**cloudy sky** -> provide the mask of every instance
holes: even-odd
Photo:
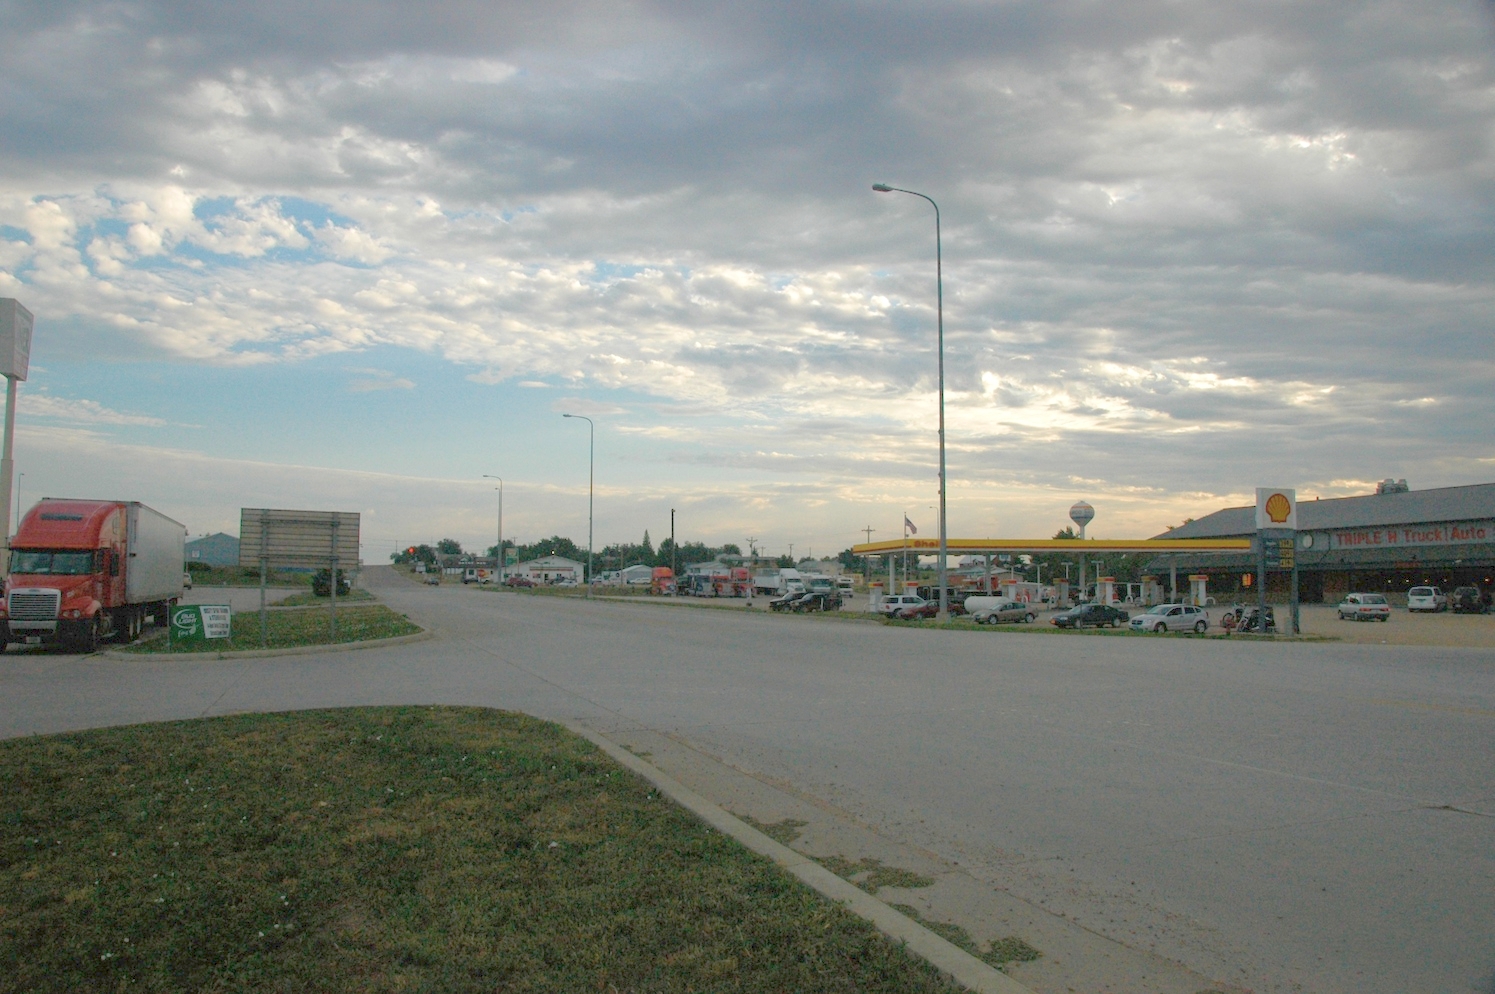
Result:
[[[925,200],[870,191],[880,181],[930,194],[942,208],[951,535],[1051,535],[1077,498],[1096,505],[1096,537],[1144,536],[1278,484],[1310,497],[1362,493],[1389,475],[1419,488],[1494,480],[1495,10],[1488,2],[891,2],[757,3],[258,2],[0,2],[0,289],[37,313],[32,376],[22,387],[16,454],[23,503],[45,494],[143,499],[201,532],[235,530],[241,505],[361,510],[367,560],[448,534],[471,546],[493,543],[498,499],[484,473],[504,477],[506,534],[586,536],[587,426],[565,411],[596,421],[596,543],[666,536],[674,506],[682,538],[831,553],[865,538],[896,538],[904,512],[932,535],[937,491],[934,216]]]

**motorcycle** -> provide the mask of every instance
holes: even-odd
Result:
[[[1221,622],[1227,633],[1237,632],[1242,633],[1261,633],[1261,610],[1257,606],[1248,610],[1239,604],[1227,611]],[[1277,630],[1273,607],[1268,605],[1265,611],[1265,634],[1275,634]]]

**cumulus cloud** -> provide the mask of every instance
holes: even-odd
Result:
[[[148,427],[164,427],[168,423],[163,419],[147,415],[131,414],[112,410],[92,400],[63,398],[30,391],[19,394],[17,405],[18,417],[28,420],[40,420],[78,424]]]
[[[713,465],[772,478],[814,476],[840,499],[870,504],[928,491],[936,378],[932,210],[918,198],[872,194],[873,180],[923,190],[940,201],[952,497],[998,486],[1058,494],[1080,484],[1169,512],[1180,495],[1242,493],[1263,475],[1321,481],[1411,476],[1426,484],[1484,478],[1491,442],[1457,425],[1493,422],[1490,249],[1495,248],[1489,7],[1466,3],[1287,6],[1244,11],[1229,4],[829,4],[790,9],[754,4],[364,4],[357,19],[326,2],[256,12],[157,2],[73,0],[4,14],[0,165],[0,288],[125,358],[238,367],[393,347],[440,358],[498,392],[563,388],[567,410],[606,412],[661,465]],[[411,390],[415,380],[396,369],[354,371],[350,391]]]

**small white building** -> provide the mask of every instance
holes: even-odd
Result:
[[[626,585],[640,585],[647,586],[652,583],[653,573],[653,567],[645,564],[636,564],[619,571],[620,582]]]
[[[539,584],[576,583],[582,582],[585,572],[585,564],[565,557],[551,555],[520,563],[507,567],[504,572],[505,577],[520,576]]]

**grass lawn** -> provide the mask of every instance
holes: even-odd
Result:
[[[281,606],[285,607],[319,605],[325,607],[331,599],[327,596],[319,596],[309,591],[292,594],[273,602],[274,606]],[[339,607],[345,602],[367,602],[375,600],[374,595],[366,589],[354,587],[347,594],[338,594],[337,601]]]
[[[208,566],[196,562],[187,567],[194,585],[207,586],[245,586],[258,587],[260,583],[259,567],[223,566]],[[311,586],[312,572],[271,569],[267,575],[267,585],[272,586]]]
[[[267,612],[268,641],[262,645],[258,610],[233,614],[230,638],[202,642],[174,643],[168,647],[164,631],[147,641],[127,647],[121,651],[146,653],[165,652],[218,652],[331,644],[393,637],[418,633],[423,629],[381,604],[343,607],[340,600],[337,615],[337,639],[331,639],[328,613],[324,610],[280,610]]]
[[[896,992],[955,991],[937,972],[758,856],[708,828],[574,734],[522,715],[475,708],[400,707],[236,716],[0,741],[0,986],[9,991],[571,991]]]

